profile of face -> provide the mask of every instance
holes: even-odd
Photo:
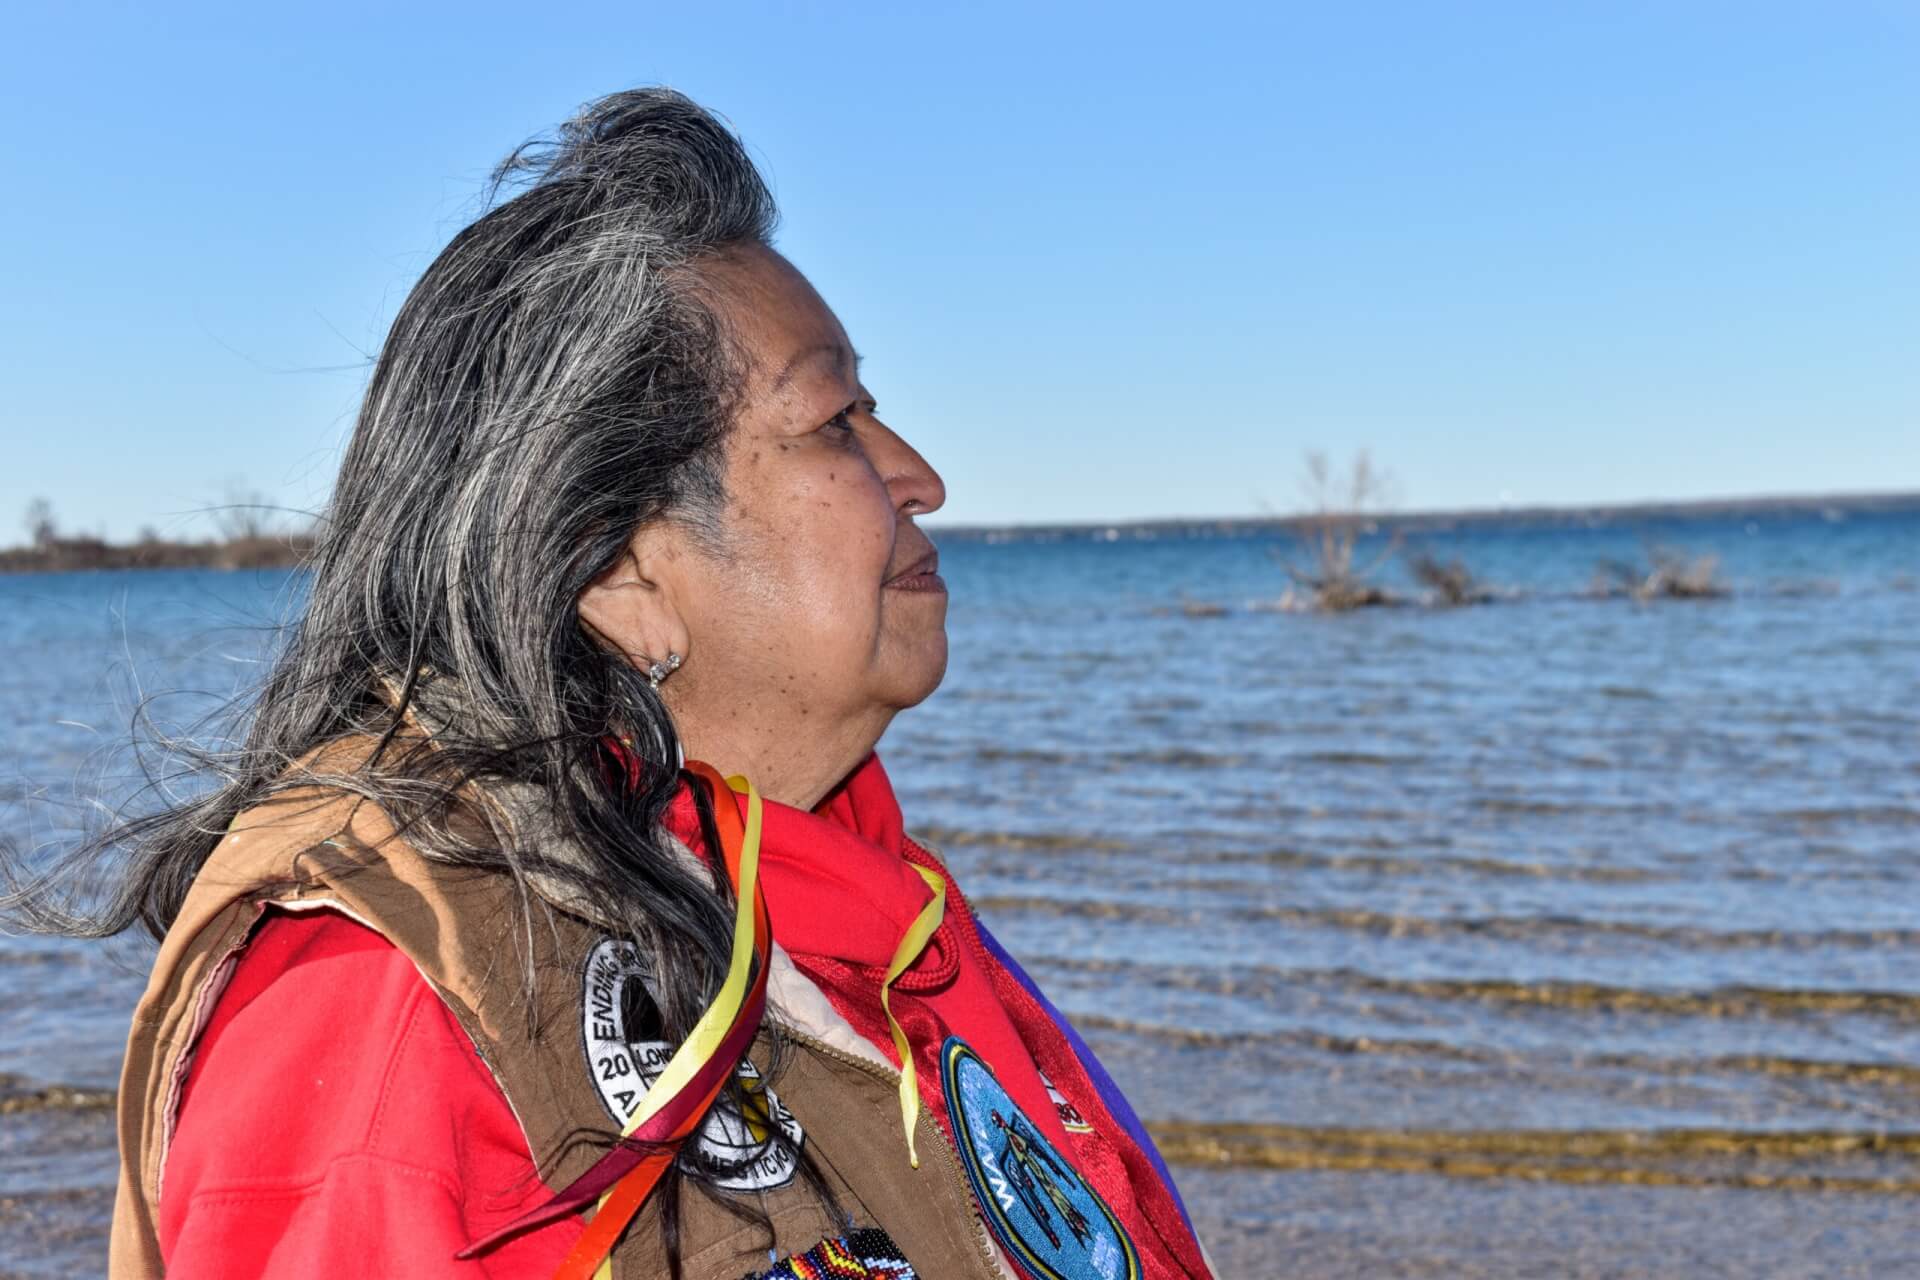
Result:
[[[917,451],[880,419],[842,324],[801,273],[777,253],[756,245],[702,265],[713,305],[746,356],[745,387],[721,460],[726,500],[717,540],[665,519],[638,531],[625,558],[582,596],[582,618],[642,667],[672,651],[685,661],[661,689],[689,754],[725,768],[751,769],[768,796],[809,805],[869,752],[894,714],[933,693],[945,672],[947,595],[933,544],[914,520],[944,504],[944,483]]]

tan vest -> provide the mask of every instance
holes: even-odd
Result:
[[[591,1061],[596,999],[604,1003],[612,966],[624,950],[590,920],[536,898],[528,922],[509,878],[429,860],[398,837],[378,806],[342,792],[313,788],[284,795],[241,814],[209,858],[165,939],[132,1024],[119,1095],[120,1180],[112,1231],[110,1275],[131,1278],[164,1274],[155,1231],[170,1139],[194,1045],[265,908],[335,908],[374,929],[407,954],[466,1030],[516,1115],[545,1184],[560,1188],[587,1169],[605,1146],[567,1141],[588,1130],[614,1138],[619,1128]],[[924,1109],[915,1127],[921,1167],[910,1167],[900,1124],[897,1071],[835,1012],[822,993],[777,948],[770,969],[769,1016],[782,1022],[794,1047],[769,1085],[810,1157],[857,1226],[885,1229],[923,1279],[1004,1280],[1011,1272],[977,1214],[958,1156]],[[681,1255],[687,1280],[739,1280],[769,1267],[765,1231],[690,1189],[682,1200]],[[725,1193],[756,1197],[771,1220],[777,1256],[799,1253],[848,1229],[798,1176],[778,1186]],[[648,1204],[613,1255],[616,1277],[666,1275],[657,1203]],[[530,956],[536,976],[533,1008],[525,1001],[524,963]],[[749,1057],[763,1070],[767,1062],[764,1036]]]

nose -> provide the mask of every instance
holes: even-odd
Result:
[[[907,515],[923,515],[937,510],[944,505],[946,494],[944,482],[936,470],[903,438],[889,428],[882,427],[891,445],[882,471],[896,509]]]

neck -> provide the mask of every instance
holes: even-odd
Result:
[[[823,733],[810,724],[766,726],[744,711],[718,717],[701,716],[695,709],[670,706],[686,757],[704,761],[726,775],[741,774],[750,779],[765,799],[809,812],[871,753],[893,715],[875,716],[877,723],[840,726],[836,732]]]

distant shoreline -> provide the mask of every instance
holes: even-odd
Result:
[[[0,574],[29,574],[154,569],[201,568],[231,570],[289,568],[301,562],[312,548],[312,537],[300,535],[279,537],[259,536],[202,542],[183,542],[152,539],[122,544],[91,538],[48,538],[33,546],[0,549]]]
[[[1787,495],[1622,504],[1446,509],[1368,513],[1365,519],[1383,529],[1411,533],[1431,533],[1466,527],[1529,526],[1594,527],[1662,519],[1920,511],[1920,491],[1895,493]],[[196,568],[232,570],[290,568],[302,563],[314,545],[309,535],[185,542],[150,540],[118,544],[91,538],[60,538],[35,546],[0,549],[0,574],[20,574],[153,569]],[[1287,531],[1314,517],[1297,515],[1149,519],[995,525],[933,525],[928,530],[942,538],[964,541],[1042,541],[1228,537]]]
[[[1674,518],[1774,517],[1835,512],[1848,515],[1884,512],[1920,511],[1920,491],[1872,493],[1783,495],[1632,503],[1368,512],[1362,517],[1383,529],[1412,533],[1430,533],[1465,527],[1531,526],[1592,527]],[[962,541],[1095,540],[1236,536],[1287,531],[1322,517],[1293,513],[1285,515],[1167,518],[998,525],[927,525],[930,534]]]

